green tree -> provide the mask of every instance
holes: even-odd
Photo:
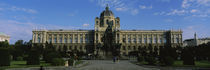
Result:
[[[29,51],[29,48],[28,50],[29,47],[28,48],[25,41],[25,44],[23,40],[18,40],[17,42],[16,40],[13,50],[12,48],[13,51],[11,53],[13,57],[13,60],[17,60],[17,57],[21,56],[21,57]]]
[[[9,46],[9,44],[7,40],[5,41],[0,42],[0,47],[4,47],[8,48]]]

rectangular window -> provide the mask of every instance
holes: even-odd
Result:
[[[54,43],[57,43],[57,37],[54,37]]]
[[[88,43],[88,38],[85,38],[85,43]]]
[[[152,43],[152,38],[149,38],[149,43]]]
[[[60,34],[59,42],[62,43],[62,39],[63,40],[61,35]]]
[[[163,42],[166,43],[167,42],[166,38],[163,38]]]
[[[158,43],[157,38],[154,38],[154,42],[157,43]]]
[[[78,36],[79,35],[75,34],[75,40],[74,38],[75,43],[78,43]]]
[[[123,43],[126,43],[126,38],[123,38]]]
[[[66,39],[65,37],[64,42],[67,43],[67,38]]]
[[[52,38],[49,38],[48,42],[51,43],[52,42]]]
[[[83,38],[80,38],[80,43],[83,43]]]
[[[69,39],[70,43],[72,43],[72,38]]]
[[[147,38],[144,38],[144,43],[147,43]]]
[[[139,38],[139,43],[143,42],[142,41],[142,38]]]
[[[41,39],[42,38],[38,37],[38,43],[41,43]]]
[[[83,43],[83,36],[84,35],[80,34],[80,43]]]
[[[176,42],[179,43],[179,38],[176,38]]]
[[[75,38],[75,43],[78,43],[78,38]]]
[[[136,42],[137,44],[136,38],[133,38],[135,44]]]
[[[162,38],[160,38],[159,41],[159,43],[162,43]]]
[[[131,43],[131,38],[128,38],[128,42]]]

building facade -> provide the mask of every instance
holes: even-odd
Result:
[[[96,17],[95,20],[95,29],[93,30],[34,30],[33,33],[33,38],[32,42],[35,43],[39,43],[43,44],[47,42],[49,43],[50,42],[58,48],[62,48],[64,45],[67,46],[70,51],[73,50],[83,51],[87,53],[100,54],[104,54],[103,51],[100,51],[101,46],[102,48],[108,46],[107,44],[110,44],[108,40],[113,41],[110,43],[121,44],[118,46],[120,46],[119,50],[121,55],[128,55],[128,53],[134,51],[138,51],[139,46],[140,47],[148,46],[150,45],[159,47],[162,46],[169,45],[173,47],[180,46],[182,46],[182,31],[180,30],[174,31],[176,30],[121,30],[120,27],[120,19],[119,17],[115,17],[111,10],[109,10],[109,7],[105,7],[107,8],[100,14],[100,17]],[[110,39],[106,39],[110,37],[112,37]],[[116,47],[112,45],[110,47]],[[92,52],[88,50],[93,50]]]
[[[208,38],[197,38],[197,34],[195,32],[194,37],[193,39],[188,39],[184,40],[183,45],[183,46],[187,47],[185,46],[197,46],[203,44],[208,44],[206,43],[210,42],[210,38],[206,37]]]
[[[4,41],[8,41],[9,43],[10,40],[10,36],[0,32],[0,42]]]

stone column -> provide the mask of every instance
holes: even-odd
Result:
[[[33,31],[32,39],[32,43],[35,43],[35,33]],[[0,39],[1,41],[1,37]]]
[[[52,43],[54,43],[54,34],[52,32]]]
[[[160,43],[159,40],[160,42],[159,38],[160,40],[159,35],[158,33],[157,38],[157,43]]]
[[[134,41],[133,38],[133,34],[130,35],[131,43],[135,43],[132,41]],[[133,47],[132,45],[131,47]],[[131,49],[132,51],[132,48]]]
[[[36,33],[35,43],[37,43],[38,35],[38,33]]]
[[[83,34],[82,38],[83,36],[83,43],[85,43],[85,34],[83,32],[82,36]]]
[[[75,43],[75,36],[74,35],[76,34],[72,34],[72,43]]]
[[[142,39],[144,39],[143,35],[145,34],[141,34],[141,42],[142,44],[144,40]]]
[[[140,42],[139,41],[139,34],[138,33],[136,37],[136,41],[139,45]]]
[[[128,36],[129,35],[125,34],[126,38],[126,43],[128,43]]]
[[[59,34],[56,35],[57,41],[56,39],[57,42],[55,43],[59,43]]]
[[[46,43],[47,39],[47,35],[45,30],[43,33],[42,39],[43,37],[43,39],[42,43]]]

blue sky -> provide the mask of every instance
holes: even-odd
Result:
[[[135,29],[140,30],[171,30],[169,29],[177,30],[181,29],[184,33],[183,34],[183,39],[193,38],[193,34],[196,32],[198,35],[198,37],[210,37],[210,27],[209,29],[210,23],[210,0],[0,0],[0,31],[7,34],[11,36],[11,44],[18,40],[22,39],[26,41],[32,39],[32,30],[35,29],[94,29],[94,21],[95,17],[99,17],[101,12],[105,9],[106,4],[109,4],[110,8],[113,12],[116,17],[120,17],[121,21],[121,29],[126,30],[131,30]]]

